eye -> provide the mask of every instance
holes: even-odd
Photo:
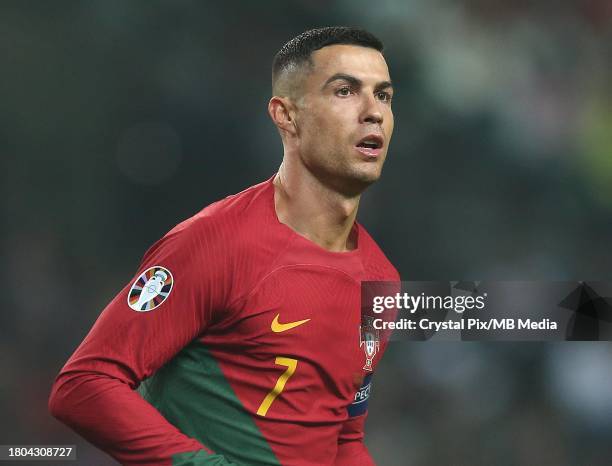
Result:
[[[380,91],[376,93],[377,98],[382,101],[385,102],[390,102],[392,99],[392,95],[388,92],[384,91]]]
[[[341,88],[336,91],[336,95],[344,97],[351,95],[351,88],[346,86]]]

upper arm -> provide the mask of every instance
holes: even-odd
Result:
[[[147,378],[192,340],[204,331],[214,317],[215,310],[222,308],[229,295],[229,285],[225,278],[228,261],[226,248],[220,247],[220,239],[213,229],[190,221],[174,229],[147,251],[135,274],[103,311],[87,336],[63,369],[62,374],[81,372],[98,373],[116,378],[135,388],[141,380]],[[150,291],[148,295],[145,286],[150,278]]]

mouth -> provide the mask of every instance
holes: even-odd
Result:
[[[383,139],[380,135],[376,134],[370,134],[360,140],[355,146],[358,151],[365,155],[369,157],[377,157],[381,154],[384,143]]]

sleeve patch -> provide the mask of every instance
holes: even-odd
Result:
[[[347,407],[349,418],[350,418],[362,415],[367,411],[368,400],[370,395],[371,389],[371,384],[372,374],[368,374],[364,379],[361,387],[356,393],[354,397],[354,401]]]
[[[139,276],[133,284],[128,294],[127,301],[130,308],[138,312],[148,312],[158,307],[168,298],[173,286],[173,276],[169,270],[161,266],[155,266],[147,269]]]

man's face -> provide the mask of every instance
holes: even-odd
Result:
[[[295,118],[298,134],[299,152],[304,164],[319,180],[339,191],[349,195],[357,194],[379,178],[386,155],[394,124],[391,103],[392,90],[387,65],[381,53],[372,48],[350,45],[331,45],[316,51],[312,54],[313,67],[303,80],[301,96],[297,101]]]

